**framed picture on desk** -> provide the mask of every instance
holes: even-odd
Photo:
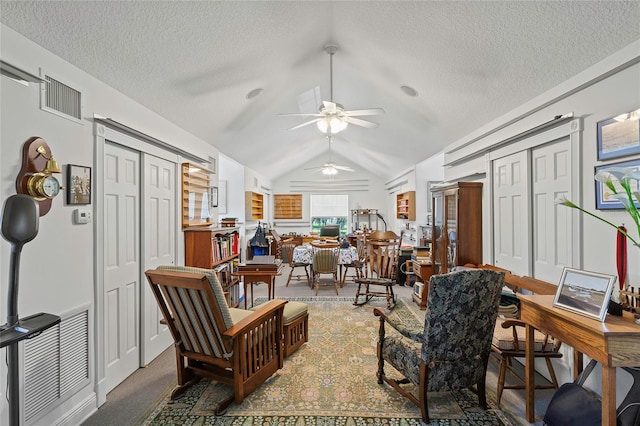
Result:
[[[616,276],[587,271],[565,267],[561,276],[553,305],[560,308],[564,309],[602,321],[604,321],[615,281],[616,281]]]

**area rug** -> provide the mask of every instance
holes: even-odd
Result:
[[[231,387],[204,379],[175,401],[164,400],[141,425],[287,425],[296,426],[319,425],[421,425],[419,408],[385,384],[379,385],[376,378],[377,363],[376,350],[379,321],[372,313],[372,306],[386,307],[386,303],[373,301],[365,306],[352,306],[353,298],[314,297],[290,299],[309,303],[309,341],[287,359],[281,369],[240,404],[232,404],[223,416],[214,416],[213,409],[217,402],[231,394]],[[479,408],[476,395],[467,390],[452,392],[429,393],[429,412],[433,425],[507,425],[511,424],[500,410],[490,409],[485,411]],[[394,309],[393,314],[408,321],[419,319],[420,314],[400,299]],[[386,366],[387,375],[398,375],[391,367]]]

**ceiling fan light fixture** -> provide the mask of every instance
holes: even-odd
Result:
[[[333,165],[331,165],[324,167],[322,170],[322,174],[327,175],[335,175],[339,172],[338,171]]]
[[[326,133],[336,134],[340,132],[346,128],[348,123],[338,117],[334,116],[332,117],[326,117],[321,119],[317,121],[317,127],[321,132]]]

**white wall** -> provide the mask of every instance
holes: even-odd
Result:
[[[0,77],[0,199],[4,200],[15,192],[15,180],[21,165],[22,146],[31,136],[40,136],[47,142],[64,171],[67,163],[95,167],[92,115],[97,114],[114,119],[163,141],[205,158],[218,155],[215,149],[125,96],[43,49],[3,25],[0,29],[2,60],[39,76],[41,67],[64,83],[82,92],[83,100],[82,125],[40,110],[40,86],[31,82],[27,87],[4,76]],[[73,206],[65,205],[65,196],[61,194],[54,199],[51,211],[40,219],[38,237],[23,248],[21,262],[18,313],[21,318],[41,311],[59,315],[85,305],[93,307],[96,299],[94,292],[94,225],[72,225]],[[92,383],[78,392],[52,411],[41,415],[39,424],[53,424],[63,421],[77,425],[85,415],[96,409],[95,370],[91,368]],[[6,298],[8,282],[9,245],[3,238],[0,242],[0,318],[6,317]],[[3,361],[0,365],[0,424],[8,424],[8,407],[6,397],[6,366]],[[95,350],[94,330],[90,330],[90,347]],[[5,350],[1,350],[0,359],[5,359]],[[64,181],[65,173],[59,176]]]
[[[416,164],[416,223],[419,229],[418,236],[418,240],[423,237],[420,225],[426,225],[427,221],[427,216],[431,215],[431,194],[428,185],[436,182],[440,182],[444,180],[444,170],[442,166],[444,162],[444,154],[440,153]]]

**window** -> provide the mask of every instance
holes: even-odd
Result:
[[[311,231],[319,233],[322,226],[330,224],[339,224],[341,235],[346,235],[348,227],[348,195],[333,195],[329,194],[315,195],[310,195]]]

